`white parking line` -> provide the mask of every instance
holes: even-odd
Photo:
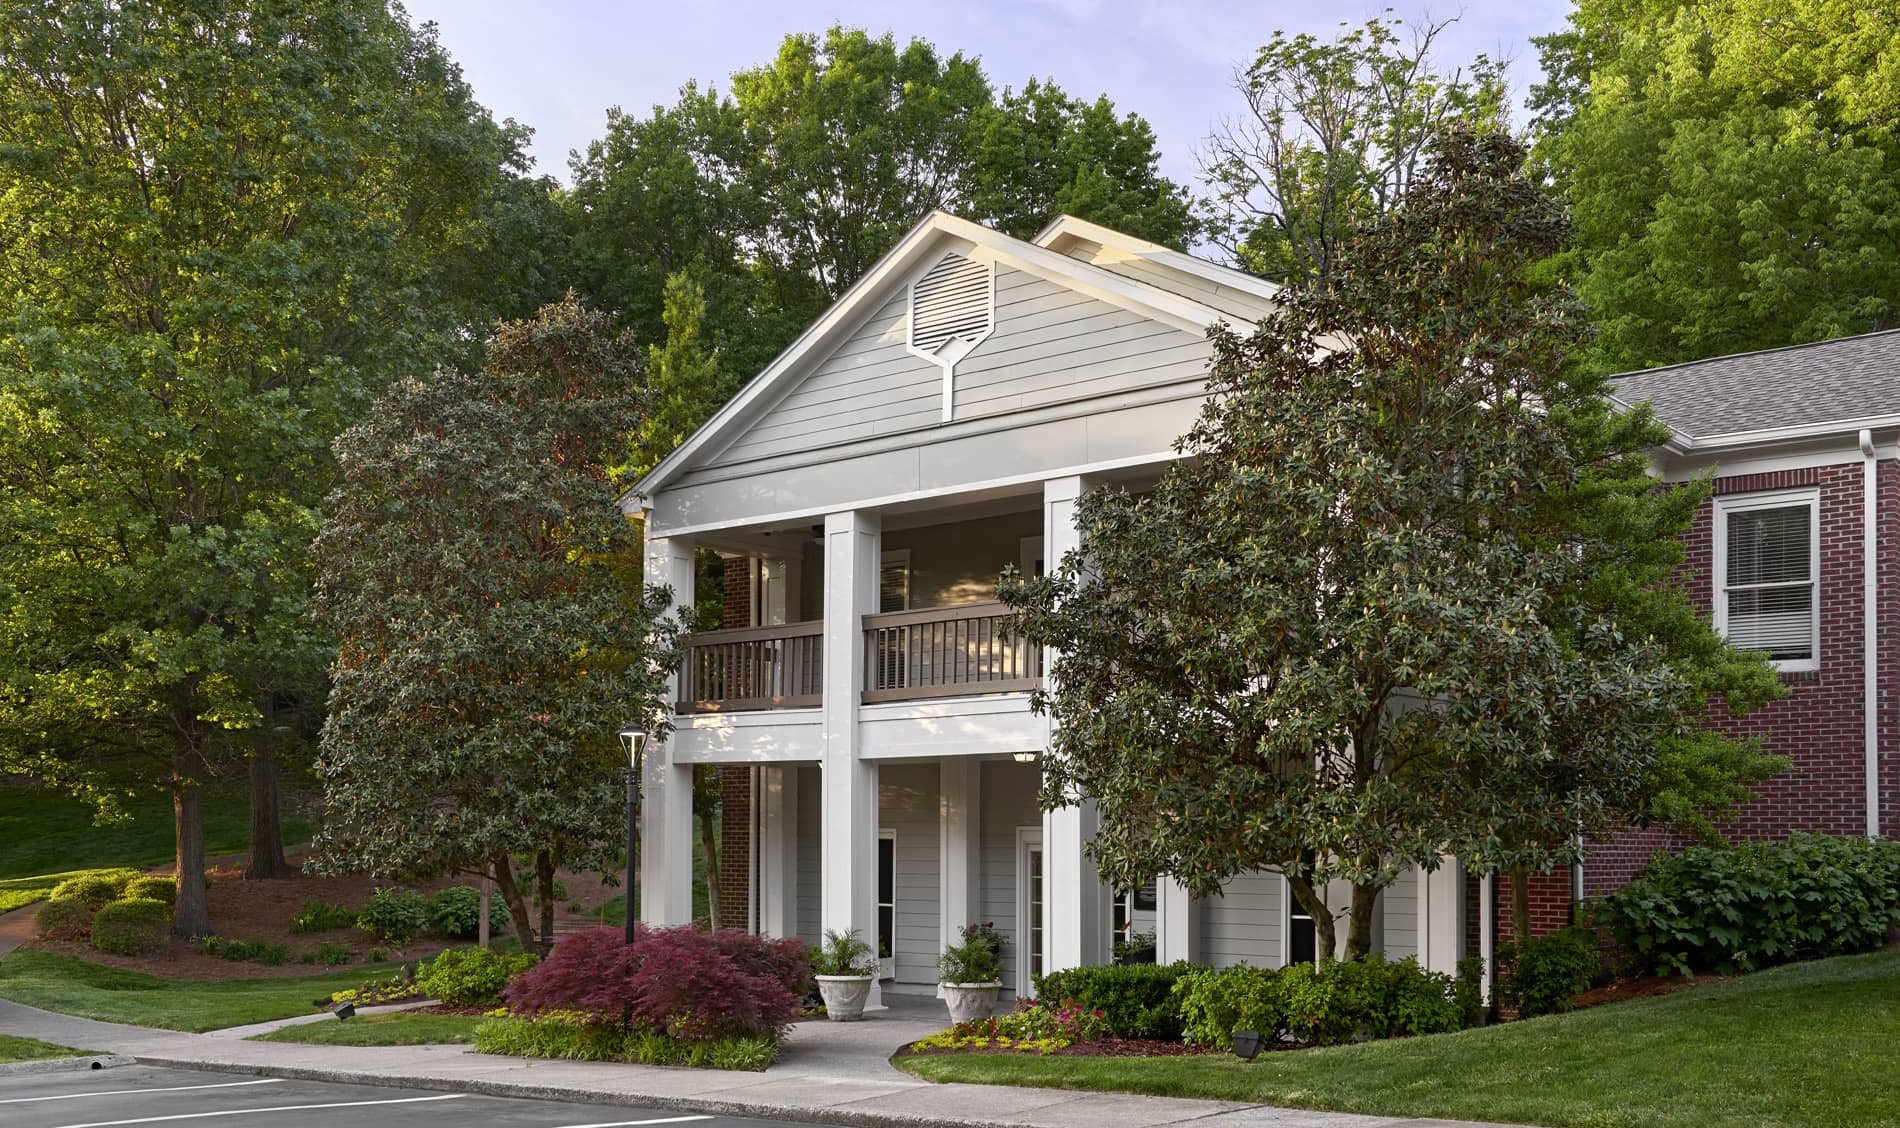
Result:
[[[87,1092],[35,1097],[0,1099],[0,1104],[26,1103],[122,1095],[140,1095],[152,1093],[175,1092],[282,1083],[282,1078],[264,1079],[227,1083],[95,1092]]]
[[[465,1094],[453,1093],[434,1096],[380,1100],[373,1100],[211,1111],[142,1118],[63,1125],[58,1128],[114,1128],[120,1126],[227,1116],[353,1107],[388,1105],[461,1099]]]
[[[634,1128],[638,1126],[680,1123],[712,1119],[710,1115],[686,1115],[674,1117],[588,1124],[559,1126],[559,1128]]]

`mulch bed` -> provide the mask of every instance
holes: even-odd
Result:
[[[1703,973],[1692,977],[1680,976],[1634,976],[1616,980],[1603,986],[1593,988],[1574,998],[1572,1007],[1579,1010],[1615,1002],[1665,995],[1730,978],[1721,974]]]
[[[1079,1042],[1046,1056],[1083,1057],[1166,1057],[1197,1056],[1222,1052],[1184,1043],[1144,1039],[1110,1038]],[[1030,1051],[999,1047],[932,1048],[920,1051],[906,1044],[893,1057],[954,1055],[963,1054],[1027,1056],[1043,1056]]]

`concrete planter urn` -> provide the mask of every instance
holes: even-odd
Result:
[[[873,978],[871,974],[847,975],[821,975],[814,975],[829,1020],[838,1022],[862,1020]]]
[[[994,1010],[1002,985],[999,981],[977,983],[941,983],[940,987],[953,1023],[960,1023],[990,1017]]]

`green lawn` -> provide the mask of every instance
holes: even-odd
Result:
[[[142,796],[128,803],[129,822],[95,827],[90,806],[38,788],[0,787],[0,880],[107,866],[151,866],[167,863],[175,856],[171,801],[162,795]],[[241,852],[249,848],[248,800],[240,796],[206,795],[205,804],[206,852],[211,855]],[[311,833],[308,824],[285,809],[282,830],[287,843],[303,842]]]
[[[0,1034],[0,1064],[83,1056],[93,1052],[59,1045],[25,1037]]]
[[[0,880],[0,913],[9,912],[48,897],[52,889],[67,879],[85,871],[68,871],[70,872]]]
[[[142,973],[106,967],[56,953],[21,948],[0,962],[0,997],[59,1013],[112,1022],[198,1032],[312,1013],[313,1001],[334,991],[391,975],[397,964],[366,965],[305,977],[208,982],[162,979]]]
[[[1725,1128],[1891,1126],[1900,1118],[1900,950],[1789,966],[1668,996],[1450,1035],[1265,1055],[1249,1065],[1229,1056],[1137,1059],[966,1055],[906,1057],[898,1065],[929,1080],[1026,1085],[1221,1099],[1381,1115],[1508,1121],[1581,1128]]]
[[[475,1016],[421,1014],[411,1011],[385,1014],[360,1016],[350,1019],[301,1024],[254,1036],[250,1040],[345,1046],[375,1046],[470,1043],[474,1027],[485,1020]]]

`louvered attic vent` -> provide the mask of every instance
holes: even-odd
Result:
[[[952,414],[954,365],[992,332],[994,319],[993,263],[976,261],[955,253],[946,255],[912,285],[907,350],[941,365],[944,371],[943,398],[943,420],[948,421]]]

